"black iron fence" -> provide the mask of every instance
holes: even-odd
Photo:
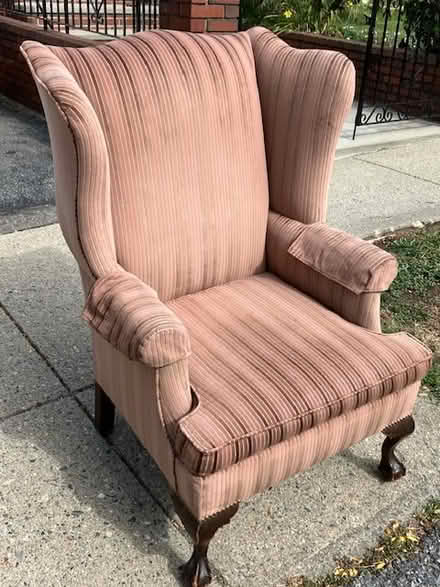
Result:
[[[360,126],[404,120],[417,117],[440,119],[440,0],[372,0],[369,21],[369,35],[367,44],[354,133]]]
[[[126,35],[145,30],[159,28],[159,0],[9,0],[7,6],[7,14],[41,25],[46,30],[53,30],[69,34],[75,30],[117,37]]]

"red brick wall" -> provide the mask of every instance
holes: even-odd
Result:
[[[27,65],[19,50],[21,43],[26,40],[34,40],[49,45],[82,47],[94,44],[96,42],[80,40],[76,37],[62,33],[46,32],[30,24],[6,17],[0,15],[0,93],[5,95],[35,110],[42,111],[40,100],[33,80]]]
[[[234,32],[238,30],[239,5],[239,0],[161,0],[160,5],[160,18],[161,28],[197,32]]]

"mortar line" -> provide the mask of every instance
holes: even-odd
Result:
[[[404,171],[393,168],[383,164],[367,160],[362,158],[362,156],[354,156],[353,159],[367,163],[387,170],[396,172],[396,173],[400,174],[425,182],[429,183],[438,187],[440,186],[440,182],[438,182],[425,178],[415,175],[409,173]]]

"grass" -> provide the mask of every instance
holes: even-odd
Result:
[[[440,400],[440,234],[440,230],[438,226],[433,230],[423,229],[388,237],[377,244],[396,256],[399,263],[399,272],[389,291],[382,295],[382,324],[384,332],[395,332],[403,330],[412,334],[424,342],[433,352],[433,367],[424,379],[423,383],[430,392],[432,398]]]
[[[406,525],[394,520],[384,531],[383,535],[377,546],[366,553],[364,557],[349,557],[339,561],[338,565],[333,572],[319,579],[309,579],[303,576],[287,578],[286,587],[330,587],[350,584],[355,577],[367,574],[375,574],[391,566],[398,561],[412,556],[422,548],[424,538],[433,528],[440,526],[440,500],[433,500],[420,512],[415,514]]]

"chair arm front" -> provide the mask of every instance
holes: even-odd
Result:
[[[380,298],[379,293],[387,289],[397,274],[397,261],[393,256],[372,244],[361,239],[319,223],[307,225],[270,211],[268,224],[267,247],[269,269],[283,279],[335,311],[348,320],[374,330],[380,331]]]
[[[93,286],[88,296],[82,317],[106,340],[131,359],[140,361],[153,368],[158,368],[170,365],[188,357],[191,353],[190,338],[184,325],[174,313],[164,304],[159,299],[156,292],[134,275],[125,271],[121,268],[98,279]]]

